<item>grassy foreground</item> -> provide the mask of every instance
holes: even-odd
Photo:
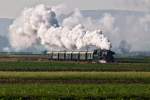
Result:
[[[0,100],[101,100],[99,99],[108,100],[150,100],[150,63],[123,63],[103,64],[82,63],[74,62],[67,63],[65,62],[38,62],[30,61],[32,62],[27,61],[21,62],[0,62]]]
[[[89,81],[89,82],[93,80],[93,82],[106,83],[110,83],[108,82],[115,83],[124,83],[122,82],[129,83],[150,83],[150,72],[71,72],[67,71],[63,72],[17,72],[5,71],[7,72],[0,71],[0,81],[16,82],[16,83],[20,81],[23,82],[27,82],[28,80],[36,82],[39,82],[41,80],[45,80],[45,82],[49,82],[57,80],[58,81],[63,82],[63,80],[68,81],[78,81],[78,83],[83,82],[87,80]]]
[[[23,84],[3,84],[5,85],[0,85],[0,97],[5,98],[15,98],[24,97],[32,99],[38,100],[38,98],[46,98],[46,100],[51,100],[49,99],[54,98],[58,100],[58,98],[71,98],[66,100],[68,100],[72,99],[72,100],[76,99],[77,100],[82,99],[80,98],[87,100],[91,100],[91,98],[97,99],[102,98],[120,98],[119,100],[123,100],[121,98],[131,98],[130,100],[134,99],[137,100],[137,98],[141,100],[142,99],[150,98],[150,85],[136,84],[131,84],[127,85],[121,84],[105,84],[101,85],[89,84],[67,84]]]
[[[13,61],[15,62],[0,62],[0,71],[150,71],[150,63],[120,63],[104,64],[96,64],[88,63],[72,62],[67,63],[65,62],[44,62],[28,61],[19,62]]]

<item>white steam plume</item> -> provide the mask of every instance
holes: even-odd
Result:
[[[81,14],[79,10],[77,9],[71,12],[67,12],[66,16],[65,14],[66,13],[62,14],[56,9],[61,9],[56,7],[51,7],[43,5],[38,5],[38,6],[31,8],[24,9],[20,17],[17,18],[10,27],[10,43],[13,48],[17,50],[20,50],[30,48],[38,45],[42,45],[46,48],[50,50],[54,48],[72,50],[79,49],[83,47],[85,47],[89,45],[94,45],[99,48],[108,50],[111,48],[111,44],[107,38],[102,34],[100,30],[92,30],[94,29],[89,27],[87,23],[91,23],[91,26],[94,25],[94,20],[90,20],[90,18],[84,18]],[[58,22],[57,18],[60,18],[61,16],[61,21]],[[112,27],[110,24],[109,26],[105,25],[108,27]],[[57,17],[57,12],[59,12],[58,15]]]

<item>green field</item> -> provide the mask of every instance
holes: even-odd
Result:
[[[61,100],[97,100],[101,99],[108,100],[112,99],[113,100],[141,100],[145,99],[148,100],[150,97],[150,72],[72,72],[68,71],[62,72],[64,71],[58,72],[26,72],[4,71],[0,71],[0,98],[3,100],[17,100],[15,99],[22,100],[26,99],[33,100],[52,100],[50,99],[56,100],[60,99]]]
[[[115,58],[115,61],[121,63],[150,63],[150,57],[142,57],[138,56],[136,57],[129,57],[131,58],[125,57],[121,57]]]
[[[86,100],[97,99],[95,100],[104,99],[113,99],[124,100],[122,99],[129,100],[137,100],[146,99],[150,98],[150,85],[136,84],[127,84],[129,85],[123,84],[104,84],[100,85],[90,84],[51,84],[3,84],[5,85],[0,85],[0,89],[1,89],[0,95],[1,97],[6,99],[9,98],[25,98],[37,100],[45,99],[47,100],[51,100],[52,98],[58,100],[58,99],[67,100],[82,100],[82,99]]]
[[[0,71],[150,71],[150,63],[117,63],[101,64],[86,63],[74,62],[67,62],[69,63],[63,62],[43,62],[29,61],[31,62],[27,61],[23,61],[19,62],[0,62]]]
[[[70,83],[74,82],[79,83],[87,83],[85,82],[92,83],[150,83],[150,72],[2,72],[1,70],[0,75],[0,82],[8,82],[12,83],[23,82],[27,83],[30,82],[30,83],[35,82],[44,82],[48,83],[51,82]]]
[[[102,100],[150,100],[150,64],[148,59],[144,60],[148,62],[137,62],[133,59],[119,59],[118,62],[120,63],[99,64],[83,62],[68,62],[56,61],[52,62],[42,61],[18,61],[0,62],[0,100]]]

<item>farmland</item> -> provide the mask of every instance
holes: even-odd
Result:
[[[145,58],[140,60],[138,59],[120,59],[116,58],[117,62],[113,63],[105,64],[99,64],[87,62],[82,62],[76,61],[78,62],[49,61],[43,60],[45,61],[25,60],[17,61],[0,61],[0,99],[5,100],[52,100],[97,100],[101,99],[108,100],[137,100],[150,99],[150,67],[149,58]]]
[[[129,83],[148,83],[146,84],[150,83],[150,73],[148,72],[0,72],[0,82],[3,83],[30,83],[34,82],[43,83],[77,83],[77,84],[82,83]]]
[[[101,64],[86,63],[74,62],[64,62],[58,61],[59,62],[38,61],[14,61],[12,62],[0,62],[0,71],[150,71],[150,63],[117,63]]]
[[[49,100],[54,99],[59,100],[57,99],[68,100],[88,100],[95,99],[93,100],[106,99],[120,100],[124,99],[127,100],[148,99],[150,95],[150,85],[136,84],[104,84],[100,85],[90,84],[70,84],[72,85],[64,84],[3,84],[5,85],[0,85],[1,93],[0,91],[0,96],[4,99],[12,98],[17,99],[25,99],[42,100],[40,99]]]

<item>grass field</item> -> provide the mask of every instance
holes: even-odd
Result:
[[[150,71],[150,63],[117,63],[101,64],[84,63],[74,62],[67,62],[69,63],[63,62],[44,62],[28,61],[15,62],[17,61],[13,62],[0,62],[0,71]]]
[[[126,57],[121,57],[115,58],[116,63],[117,62],[124,63],[136,63],[134,62],[139,63],[150,63],[150,57],[142,57],[138,56],[140,57],[136,57],[132,58],[134,57],[130,58]]]
[[[99,99],[106,100],[150,100],[150,64],[148,58],[146,63],[142,62],[137,62],[131,59],[120,59],[120,61],[125,63],[117,63],[101,64],[73,62],[65,62],[57,61],[59,62],[35,61],[13,61],[9,62],[3,61],[0,62],[0,100],[101,100]]]
[[[92,83],[148,83],[146,84],[150,83],[150,72],[9,72],[2,72],[1,70],[0,75],[0,82],[11,83],[26,83],[30,82],[31,83],[36,82],[43,83],[41,82],[50,83],[54,83],[52,82],[58,83],[56,82],[63,83],[87,83],[85,82]]]
[[[102,99],[107,99],[111,98],[117,100],[115,99],[121,100],[125,99],[126,100],[139,100],[146,99],[150,98],[150,85],[136,84],[127,84],[129,85],[123,84],[104,84],[100,85],[90,84],[51,84],[23,84],[25,85],[19,84],[3,84],[5,85],[0,85],[1,93],[0,91],[0,96],[4,98],[22,98],[38,100],[44,100],[40,98],[43,98],[47,100],[51,100],[53,98],[57,100],[59,99],[66,100],[80,100],[82,99],[87,100],[96,99],[98,100],[104,98]]]

